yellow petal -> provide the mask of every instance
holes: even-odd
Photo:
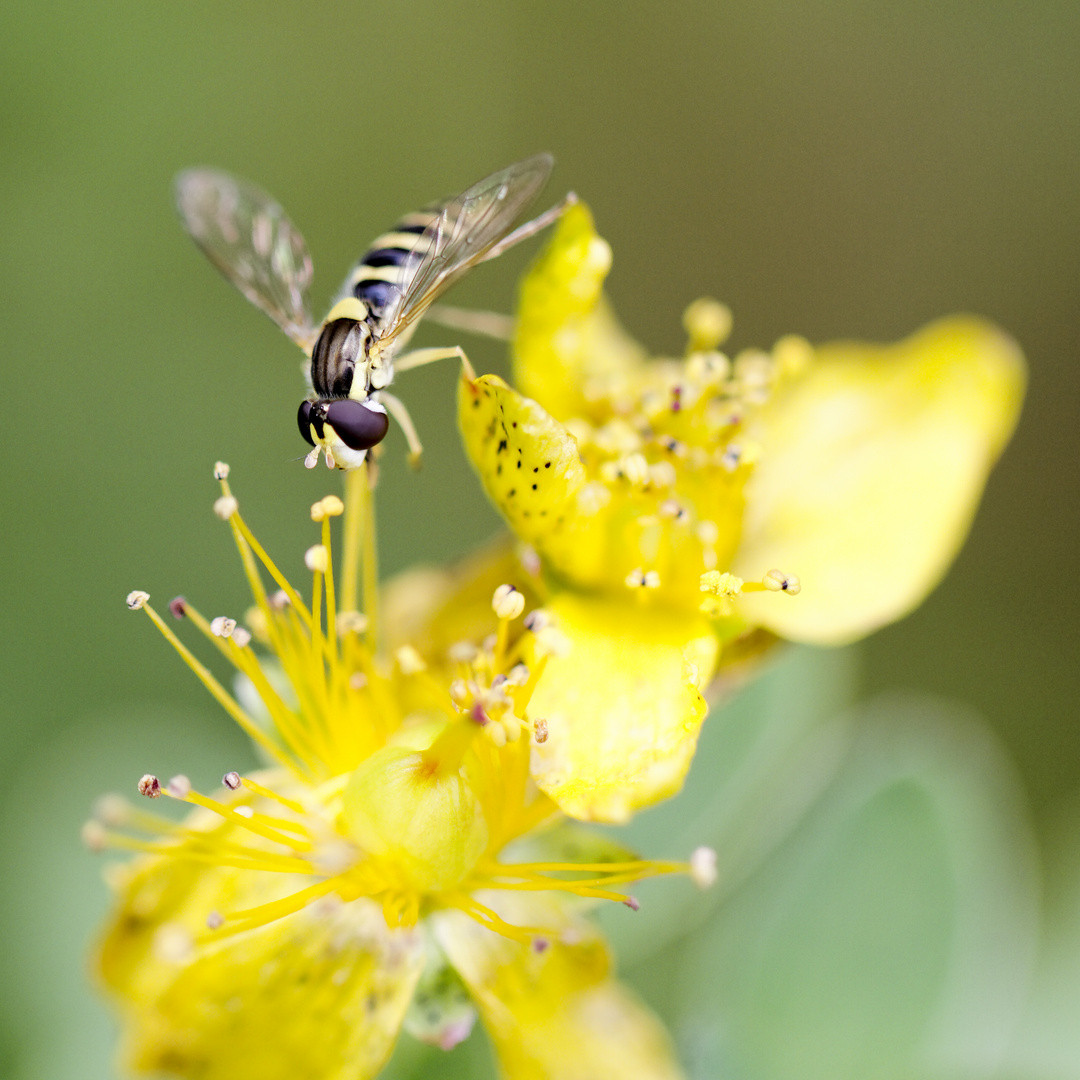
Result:
[[[579,460],[576,442],[567,430],[534,401],[515,392],[500,377],[485,375],[473,381],[463,375],[459,388],[459,423],[467,454],[479,474],[487,492],[519,538],[529,543],[559,535],[568,525],[568,515],[585,483],[585,472]]]
[[[679,1080],[682,1074],[676,1063],[665,1031],[653,1015],[625,989],[610,977],[610,957],[596,930],[583,920],[567,925],[563,935],[572,945],[553,940],[542,952],[498,936],[457,912],[441,912],[433,920],[440,943],[472,994],[507,1080]]]
[[[380,908],[365,899],[346,904],[332,899],[245,933],[208,944],[195,944],[207,935],[205,921],[209,912],[251,907],[311,883],[312,879],[218,867],[209,868],[175,859],[152,859],[135,868],[101,950],[101,974],[121,1005],[124,1059],[133,1071],[211,1080],[259,1080],[283,1074],[298,1080],[358,1080],[376,1076],[391,1052],[423,964],[423,946],[416,931],[388,931]]]
[[[739,599],[741,614],[789,639],[833,645],[856,639],[912,610],[939,581],[965,538],[990,469],[1014,428],[1023,395],[1026,369],[1016,344],[995,327],[977,318],[960,316],[935,322],[893,347],[838,343],[820,348],[812,365],[762,413],[762,455],[747,486],[743,542],[733,571],[750,581],[775,568],[800,576],[803,588],[797,597],[761,592]]]
[[[674,613],[638,603],[562,593],[547,607],[572,645],[567,656],[550,658],[529,706],[529,717],[547,720],[548,740],[534,748],[533,774],[537,783],[570,817],[616,823],[627,820],[634,811],[674,794],[681,788],[707,708],[699,688],[713,674],[719,647],[708,623],[698,615]]]
[[[549,244],[522,281],[513,349],[515,385],[527,396],[540,401],[551,414],[561,418],[581,412],[583,387],[590,377],[600,376],[618,366],[635,362],[643,356],[641,348],[626,335],[602,298],[602,286],[611,265],[611,248],[597,235],[589,209],[581,202],[565,212]]]

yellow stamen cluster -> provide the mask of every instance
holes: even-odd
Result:
[[[206,911],[207,940],[257,927],[329,898],[344,903],[366,896],[380,903],[388,926],[411,925],[432,908],[458,908],[489,928],[523,942],[543,937],[543,928],[510,926],[475,897],[477,890],[551,890],[626,902],[618,886],[656,874],[691,871],[688,863],[649,862],[505,864],[499,858],[506,846],[558,812],[530,781],[530,742],[547,740],[547,721],[529,716],[529,703],[550,657],[566,651],[567,641],[543,609],[524,614],[525,597],[511,584],[498,587],[492,599],[496,631],[479,644],[458,643],[445,662],[404,644],[389,658],[379,652],[370,534],[371,493],[364,468],[347,474],[349,506],[333,495],[317,502],[310,512],[322,535],[304,556],[313,580],[310,607],[254,538],[228,486],[226,465],[214,468],[223,489],[214,511],[229,521],[255,601],[242,626],[224,614],[208,620],[183,597],[169,603],[172,617],[193,627],[238,673],[236,695],[186,646],[140,590],[128,595],[128,607],[144,611],[221,705],[278,767],[264,774],[225,773],[220,798],[201,793],[182,775],[163,783],[150,773],[138,781],[139,794],[186,803],[196,812],[179,825],[115,799],[102,802],[83,835],[93,850],[114,847],[262,874],[291,882],[285,890],[266,886],[266,902],[236,910]],[[358,573],[347,568],[339,597],[333,571],[331,520],[344,514],[345,567],[364,563],[365,613],[357,611]],[[270,655],[256,654],[254,640]]]

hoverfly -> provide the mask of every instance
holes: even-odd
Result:
[[[211,261],[251,302],[267,314],[306,353],[309,391],[297,414],[301,433],[312,448],[304,463],[314,468],[322,451],[329,467],[356,468],[388,432],[388,408],[404,430],[414,462],[419,460],[420,444],[403,403],[386,390],[395,372],[455,356],[468,363],[460,347],[418,349],[395,358],[432,302],[476,264],[494,258],[553,222],[575,198],[572,194],[540,216],[513,230],[514,222],[541,191],[554,165],[551,155],[541,153],[488,176],[456,196],[408,215],[373,243],[346,278],[332,308],[319,325],[312,320],[306,299],[313,266],[303,237],[276,201],[257,187],[220,171],[193,168],[176,179],[175,201],[186,229]]]

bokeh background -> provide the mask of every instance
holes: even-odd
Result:
[[[940,314],[967,309],[993,318],[1020,340],[1032,366],[1029,398],[1017,437],[992,478],[971,539],[947,580],[916,614],[845,654],[793,652],[721,720],[711,724],[686,797],[638,825],[640,841],[656,850],[712,835],[733,870],[716,898],[658,893],[644,922],[609,920],[630,976],[674,1026],[684,1058],[698,1076],[1080,1076],[1080,1051],[1066,1021],[1080,1014],[1080,893],[1075,842],[1080,771],[1076,613],[1080,201],[1080,6],[1067,0],[1013,3],[570,2],[310,0],[302,5],[203,0],[167,6],[128,0],[10,0],[0,8],[0,348],[5,403],[0,480],[0,1075],[79,1080],[110,1076],[111,1024],[84,981],[88,935],[107,905],[98,862],[78,847],[78,827],[97,791],[129,788],[143,770],[213,779],[248,753],[202,690],[122,598],[136,586],[162,600],[182,591],[212,612],[241,610],[245,599],[227,533],[211,513],[213,460],[224,459],[258,535],[295,572],[311,536],[306,507],[334,485],[304,470],[293,415],[302,394],[295,347],[212,271],[175,222],[170,179],[185,165],[212,163],[257,180],[286,205],[316,257],[315,303],[328,300],[354,256],[397,215],[542,148],[559,160],[550,198],[572,187],[589,202],[616,255],[609,291],[627,326],[653,349],[681,349],[681,308],[705,293],[735,309],[734,346],[770,344],[783,333],[893,340]],[[406,472],[399,434],[391,435],[379,504],[384,570],[449,559],[499,527],[465,464],[451,420],[455,371],[440,365],[399,380],[429,450],[421,475]],[[509,312],[528,251],[517,250],[460,285],[453,302]],[[464,1075],[486,1067],[480,1038],[446,1063]],[[506,370],[498,345],[465,341],[479,369]],[[394,1065],[404,1075],[431,1063],[407,1047]],[[419,343],[446,343],[447,332],[423,327]],[[704,928],[692,947],[674,939],[691,924]]]

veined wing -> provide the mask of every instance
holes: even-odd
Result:
[[[553,158],[547,153],[534,156],[490,175],[455,197],[427,209],[433,217],[416,244],[413,255],[403,265],[397,287],[400,291],[383,316],[382,339],[391,338],[418,319],[433,300],[477,263],[512,230],[517,220],[542,189],[553,167]]]
[[[308,307],[307,292],[312,276],[312,263],[303,237],[276,201],[258,187],[214,169],[193,169],[180,173],[175,182],[175,201],[185,227],[213,264],[253,303],[273,319],[283,331],[307,351],[313,345],[316,332]]]

